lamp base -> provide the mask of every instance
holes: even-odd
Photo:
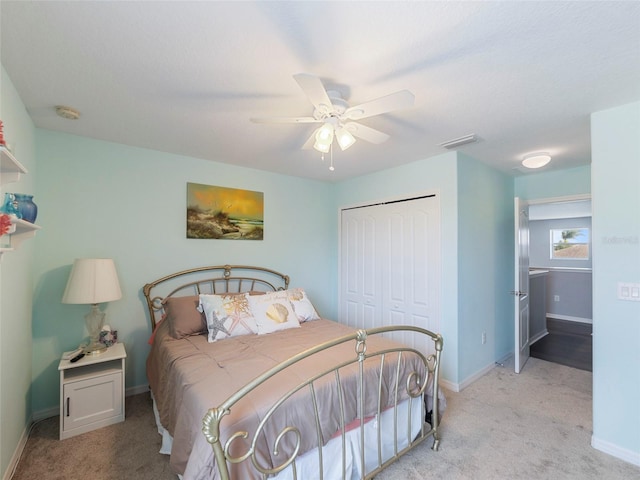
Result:
[[[84,348],[83,352],[88,356],[96,356],[101,354],[107,351],[108,347],[104,344],[97,342],[93,342]]]

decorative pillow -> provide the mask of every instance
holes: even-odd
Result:
[[[173,338],[178,339],[193,335],[198,335],[207,331],[207,328],[204,317],[198,310],[198,296],[185,296],[183,297],[170,297],[164,300],[163,304],[165,313],[163,321],[168,322],[169,332]]]
[[[295,288],[287,291],[288,293],[288,297],[300,322],[301,323],[320,319],[319,315],[308,298],[303,288]]]
[[[286,291],[280,291],[276,292],[270,292],[264,295],[256,296],[247,296],[250,307],[257,324],[258,334],[265,334],[290,328],[296,328],[300,326],[298,318],[292,307],[291,303],[288,299],[288,295]]]
[[[251,313],[246,294],[235,294],[212,295],[202,294],[199,295],[199,310],[205,314],[208,333],[208,341],[212,342],[229,337],[243,335],[258,333],[256,322]]]

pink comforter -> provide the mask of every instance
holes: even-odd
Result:
[[[157,405],[161,422],[174,438],[170,463],[175,472],[183,474],[184,480],[206,480],[219,478],[212,451],[202,432],[202,419],[209,408],[220,405],[232,394],[263,372],[296,354],[320,343],[355,332],[350,328],[328,319],[303,323],[301,327],[263,335],[239,336],[208,344],[206,335],[193,336],[178,340],[170,338],[166,325],[159,326],[147,363],[147,374]],[[241,430],[249,431],[249,441],[235,441],[233,452],[240,455],[246,451],[258,423],[265,413],[282,395],[314,374],[327,370],[342,362],[356,357],[354,341],[336,347],[291,366],[252,392],[234,406],[222,422],[221,437],[224,443],[231,434]],[[294,436],[288,433],[280,447],[281,455],[277,458],[273,453],[273,440],[285,426],[296,426],[302,433],[300,454],[318,446],[310,389],[305,387],[277,410],[258,439],[256,453],[259,464],[267,466],[280,465],[295,444]],[[322,442],[328,441],[341,426],[340,409],[335,377],[332,373],[314,385],[319,407]],[[357,401],[357,364],[340,371],[345,403],[345,424],[359,417]],[[377,411],[380,357],[365,361],[365,416],[375,415]],[[395,383],[398,354],[390,354],[385,357],[383,380],[382,409],[395,403]],[[418,356],[404,353],[401,358],[398,402],[407,397],[404,391],[407,376],[416,370],[425,379],[425,368]],[[367,354],[398,344],[379,336],[367,338]],[[259,478],[248,460],[234,467],[232,478]]]

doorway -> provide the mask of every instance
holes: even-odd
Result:
[[[530,351],[531,356],[585,370],[592,371],[592,328],[591,199],[589,195],[531,201],[528,209],[529,227],[529,281],[530,313],[529,317]]]

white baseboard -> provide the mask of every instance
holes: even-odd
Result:
[[[498,365],[504,366],[503,365],[514,354],[510,353],[497,360],[487,365],[483,368],[461,382],[460,383],[456,383],[440,379],[440,385],[454,392],[459,392],[470,385],[490,371],[494,369]]]
[[[10,480],[14,472],[21,457],[27,442],[30,430],[32,423],[30,423],[23,431],[17,446],[15,450],[3,475],[2,480]]]
[[[545,328],[543,331],[530,338],[530,342],[529,340],[530,345],[534,343],[544,337],[549,334],[548,330]]]
[[[448,390],[455,392],[459,392],[459,385],[455,383],[442,379],[440,379],[439,384],[442,388],[443,387]]]
[[[546,316],[548,318],[577,322],[581,323],[592,324],[593,320],[589,318],[587,318],[571,316],[547,313]]]
[[[612,443],[600,440],[592,436],[591,441],[591,446],[596,449],[619,459],[637,466],[640,466],[640,452],[636,452],[622,448]]]
[[[125,390],[125,396],[130,396],[139,394],[144,393],[149,391],[149,385],[147,384],[142,384],[144,385],[133,386],[135,387],[130,387]]]
[[[37,422],[44,419],[59,415],[60,411],[59,407],[53,407],[45,409],[33,413],[32,418],[32,422]]]

